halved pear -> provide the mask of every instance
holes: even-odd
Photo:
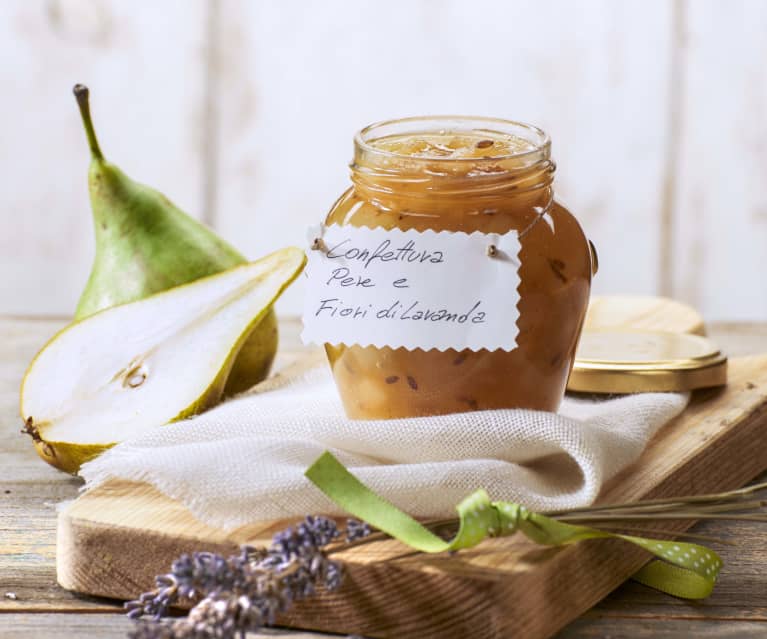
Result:
[[[21,385],[21,413],[27,431],[33,438],[38,454],[46,461],[67,472],[76,472],[82,464],[115,444],[158,426],[196,414],[219,402],[231,368],[243,343],[287,286],[301,273],[306,257],[299,248],[285,248],[259,260],[169,290],[135,302],[107,309],[62,329],[34,358]]]

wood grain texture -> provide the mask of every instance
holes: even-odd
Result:
[[[596,292],[653,293],[657,283],[660,192],[663,181],[668,79],[666,62],[671,48],[670,3],[660,0],[621,4],[608,0],[524,2],[446,0],[437,7],[429,0],[393,0],[382,10],[375,2],[335,0],[308,4],[299,0],[270,3],[229,0],[221,4],[218,206],[218,227],[226,237],[238,238],[247,253],[256,257],[273,249],[274,245],[304,243],[305,228],[322,220],[337,197],[350,185],[347,169],[355,131],[374,121],[412,115],[460,113],[503,117],[535,123],[550,133],[558,168],[556,191],[572,209],[599,250],[603,268],[595,280]],[[286,294],[282,307],[287,314],[301,312],[301,281]]]
[[[765,632],[765,624],[745,621],[728,621],[689,619],[634,619],[630,625],[615,619],[605,618],[595,618],[590,615],[575,622],[565,635],[569,639],[677,639],[684,638],[707,639],[763,639]]]
[[[0,463],[4,471],[0,484],[0,595],[10,590],[18,595],[16,602],[0,596],[0,638],[33,637],[37,639],[80,639],[84,636],[112,639],[125,636],[126,625],[119,603],[70,593],[55,583],[55,503],[76,497],[80,481],[57,471],[40,461],[25,438],[18,434],[18,386],[24,369],[38,347],[64,323],[64,319],[26,318],[0,318]],[[762,568],[765,563],[763,528],[743,522],[711,522],[695,526],[695,532],[738,541],[738,547],[726,546],[718,548],[726,567],[712,596],[702,604],[682,602],[632,582],[625,583],[580,619],[557,635],[558,639],[604,638],[627,639],[639,636],[660,636],[672,639],[687,639],[691,636],[728,637],[764,636],[767,632],[764,594],[767,590],[767,574]],[[767,324],[709,324],[708,333],[732,356],[767,351]],[[283,346],[289,349],[297,345],[298,324],[283,321]],[[288,638],[300,633],[290,632]]]
[[[684,40],[685,75],[681,106],[684,116],[681,122],[673,230],[674,264],[673,295],[694,305],[709,319],[732,318],[762,320],[767,316],[767,287],[761,283],[767,237],[767,192],[763,187],[767,166],[767,76],[763,62],[767,57],[767,3],[742,1],[730,3],[704,0],[688,2]]]
[[[621,614],[646,617],[652,615],[720,619],[747,619],[767,621],[767,577],[763,568],[767,560],[767,551],[764,546],[765,528],[763,524],[752,522],[724,521],[711,521],[698,524],[695,528],[695,533],[735,542],[736,546],[721,546],[716,549],[725,557],[727,568],[721,574],[712,597],[704,603],[686,601],[670,597],[636,582],[630,582],[606,598],[597,609],[609,615]],[[763,474],[760,481],[766,481],[767,477]],[[743,552],[747,547],[754,550]]]
[[[0,279],[0,312],[70,312],[90,266],[92,243],[85,181],[87,153],[70,89],[75,81],[89,82],[94,90],[94,112],[106,152],[133,176],[158,187],[192,214],[217,223],[222,233],[254,257],[280,244],[302,242],[305,225],[318,221],[344,187],[354,129],[374,120],[418,113],[460,111],[509,117],[537,122],[551,133],[558,165],[558,192],[580,218],[602,256],[602,270],[595,282],[596,292],[665,293],[693,302],[709,318],[763,319],[767,314],[767,293],[754,282],[767,237],[767,202],[762,183],[767,164],[765,111],[767,82],[764,66],[767,11],[759,1],[687,0],[634,2],[603,0],[520,2],[446,0],[437,9],[431,0],[393,0],[383,9],[373,1],[255,3],[244,0],[171,0],[136,10],[121,0],[6,0],[0,4],[0,80],[8,97],[0,106],[4,129],[0,166],[6,188],[0,194],[0,267],[14,276]],[[281,305],[284,311],[298,312],[300,294],[292,291]]]
[[[713,621],[678,619],[640,619],[627,623],[625,619],[599,617],[589,614],[572,625],[566,634],[559,635],[557,639],[688,639],[692,637],[703,639],[747,639],[764,637],[764,624],[746,621]],[[123,616],[102,614],[50,614],[6,614],[1,617],[0,639],[18,639],[22,638],[41,639],[124,639],[131,626],[130,621]],[[268,632],[248,633],[248,639],[265,639],[273,637],[283,637],[287,639],[310,639],[330,636],[307,632],[278,630]]]
[[[5,614],[0,619],[0,639],[19,639],[23,637],[31,639],[124,639],[134,624],[123,615],[91,614]],[[319,636],[314,633],[288,632],[277,629],[269,632],[248,633],[248,639],[263,639],[271,637],[284,637],[292,639],[308,639]]]
[[[348,579],[339,593],[301,603],[282,620],[290,626],[328,631],[353,632],[372,637],[455,637],[500,638],[516,632],[531,639],[548,637],[603,598],[648,559],[643,551],[615,541],[586,543],[564,548],[541,548],[520,538],[490,540],[480,547],[457,555],[417,556],[381,563],[405,552],[404,547],[392,540],[365,545],[339,554],[348,568]],[[147,485],[113,481],[82,496],[59,515],[57,566],[59,583],[68,589],[122,599],[151,586],[152,578],[181,553],[198,547],[232,553],[239,543],[267,544],[274,530],[284,527],[285,521],[253,526],[226,533],[198,523],[181,505],[166,498]],[[607,485],[598,501],[606,503],[645,498],[709,492],[741,486],[767,468],[767,441],[759,433],[767,424],[767,356],[731,360],[729,387],[697,393],[685,413],[662,429],[649,445],[637,464],[623,471]],[[691,523],[679,522],[667,529],[684,531]]]

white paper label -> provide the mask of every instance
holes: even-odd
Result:
[[[316,250],[308,250],[307,278],[302,337],[305,343],[323,343],[415,349],[495,349],[511,350],[516,347],[519,292],[519,239],[516,231],[500,235],[494,234],[367,228],[333,225],[309,230],[309,243],[320,237]]]

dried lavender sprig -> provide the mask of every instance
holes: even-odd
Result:
[[[699,520],[703,521],[714,520],[725,520],[767,522],[767,514],[720,514],[716,513],[679,511],[667,513],[649,514],[627,514],[569,515],[558,516],[556,520],[566,522],[575,522],[583,524],[596,523],[604,521],[623,521],[627,522],[636,521],[684,520]]]
[[[730,491],[701,495],[694,495],[671,498],[648,499],[632,502],[619,503],[596,506],[587,506],[556,511],[548,511],[541,514],[554,518],[559,515],[607,510],[626,509],[641,509],[656,506],[666,506],[670,508],[691,504],[714,503],[733,503],[762,491],[767,491],[767,482],[763,482]]]
[[[370,525],[366,522],[361,522],[355,519],[347,519],[345,533],[346,531],[346,541],[350,543],[369,536],[372,531]]]
[[[277,534],[268,550],[243,547],[241,553],[227,559],[215,553],[198,553],[183,556],[174,562],[170,573],[157,577],[155,589],[126,604],[132,619],[151,614],[155,619],[154,623],[143,621],[136,626],[130,636],[137,639],[229,639],[274,623],[276,615],[287,610],[294,601],[313,595],[319,586],[332,591],[340,586],[342,578],[341,564],[327,558],[326,547],[343,536],[335,521],[322,517],[307,517],[304,521]],[[188,617],[170,622],[158,621],[168,608],[182,598],[200,602],[190,611]],[[349,519],[343,535],[347,541],[358,541],[371,532],[368,524]]]
[[[183,555],[173,562],[170,573],[156,577],[156,588],[152,591],[144,593],[137,600],[126,602],[125,607],[128,611],[128,617],[135,618],[146,615],[158,618],[166,614],[168,608],[182,599],[198,600],[206,594],[223,590],[232,590],[245,579],[245,567],[249,564],[263,560],[268,555],[266,550],[243,546],[239,555],[233,556],[227,559],[217,553],[201,552]]]
[[[626,532],[634,533],[636,532],[645,534],[663,536],[681,539],[689,538],[716,544],[732,546],[737,546],[736,542],[712,536],[684,531],[671,531],[667,529],[649,528],[644,525],[636,526],[631,526],[630,524],[614,523],[608,522],[599,526],[600,530]]]

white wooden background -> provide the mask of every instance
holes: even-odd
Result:
[[[306,225],[320,220],[345,185],[353,132],[366,123],[390,117],[435,113],[487,114],[533,122],[551,132],[558,167],[558,194],[578,215],[600,252],[601,270],[595,283],[596,292],[661,293],[693,303],[710,319],[767,319],[767,119],[767,1],[759,0],[464,0],[322,0],[3,0],[0,4],[0,312],[22,314],[70,313],[87,276],[93,249],[86,186],[87,150],[70,86],[79,81],[91,86],[94,115],[105,153],[133,177],[156,186],[253,257],[288,243],[302,243]],[[300,311],[300,285],[280,303],[281,313]]]

